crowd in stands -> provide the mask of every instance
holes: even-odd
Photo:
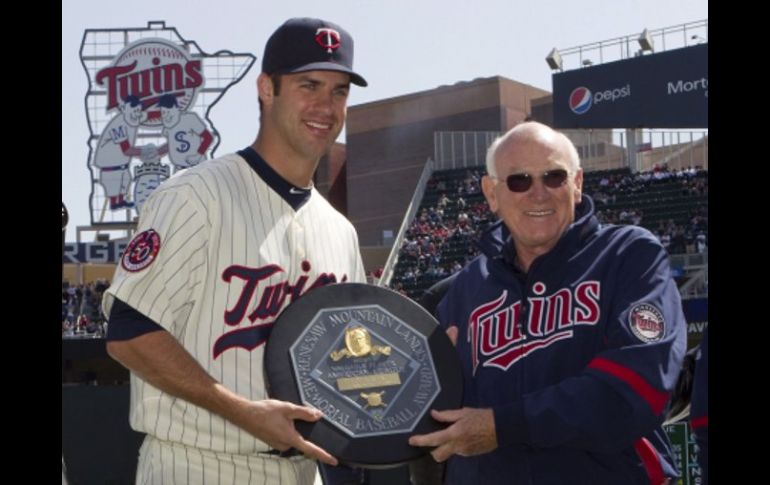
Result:
[[[433,283],[460,270],[478,254],[475,243],[478,234],[497,218],[489,210],[480,188],[480,181],[484,168],[436,171],[428,182],[420,208],[408,228],[401,244],[398,260],[390,284],[391,288],[415,299]],[[671,254],[700,253],[707,251],[708,224],[708,172],[698,168],[671,170],[665,165],[659,165],[651,171],[633,174],[626,168],[585,174],[583,191],[595,200],[597,216],[602,223],[641,225],[654,233]]]
[[[103,278],[86,284],[72,285],[65,279],[62,283],[62,337],[91,336],[103,336],[105,332],[105,317],[101,310],[101,305],[103,293],[109,287],[109,282]]]
[[[660,219],[656,221],[645,220],[643,209],[625,206],[618,207],[618,199],[624,201],[638,194],[650,194],[656,198],[656,188],[666,188],[662,192],[668,194],[670,199],[678,198],[702,200],[708,197],[708,182],[707,171],[692,167],[679,170],[669,170],[665,164],[656,167],[651,171],[632,174],[628,172],[601,175],[596,186],[585,186],[595,202],[597,218],[603,223],[640,225],[650,230],[668,250],[670,254],[683,254],[704,253],[707,248],[708,220],[708,207],[701,203],[689,208],[686,219],[677,221],[673,218]]]
[[[477,255],[477,249],[473,242],[478,233],[494,219],[483,197],[480,185],[482,173],[479,169],[466,170],[463,177],[442,177],[440,172],[429,179],[421,208],[407,230],[401,246],[397,271],[391,283],[393,289],[405,295],[413,296],[412,289],[421,284],[436,282],[458,271]]]

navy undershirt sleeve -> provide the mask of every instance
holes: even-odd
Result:
[[[107,341],[120,341],[129,340],[147,333],[165,329],[132,307],[115,297],[108,320]]]

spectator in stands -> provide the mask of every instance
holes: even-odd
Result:
[[[669,249],[671,242],[671,237],[669,233],[670,232],[664,232],[660,237],[660,241],[664,248],[667,250]]]
[[[436,447],[431,453],[438,462],[448,460],[446,484],[576,483],[577,477],[594,485],[629,483],[664,484],[678,476],[668,440],[662,428],[668,397],[677,380],[686,345],[686,331],[679,293],[671,275],[667,253],[648,231],[636,226],[600,226],[593,214],[593,201],[582,193],[583,175],[575,147],[567,137],[538,122],[521,123],[490,145],[482,188],[491,209],[502,219],[481,236],[482,254],[458,275],[436,310],[441,324],[454,336],[464,370],[464,408],[431,412],[434,419],[450,425],[442,431],[410,437],[411,445]]]
[[[79,334],[83,334],[87,332],[86,331],[89,321],[88,316],[84,314],[82,314],[77,318],[77,323],[75,329],[75,333]]]
[[[62,335],[65,336],[69,336],[73,335],[74,332],[73,325],[68,319],[64,319],[62,323]]]
[[[696,237],[696,249],[698,253],[702,253],[706,251],[707,247],[706,238],[705,234],[701,233],[699,233]]]

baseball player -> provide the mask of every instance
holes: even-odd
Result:
[[[410,437],[412,446],[437,446],[432,452],[437,461],[447,461],[447,484],[477,483],[580,484],[667,484],[678,475],[667,437],[661,427],[671,391],[676,382],[686,347],[686,329],[678,290],[671,274],[666,252],[651,232],[636,226],[599,226],[591,199],[581,193],[583,179],[577,152],[567,137],[542,124],[527,121],[513,128],[490,146],[482,188],[488,203],[501,220],[481,236],[482,254],[461,271],[437,309],[439,321],[455,339],[464,374],[464,408],[431,413],[434,418],[450,426],[438,432]]]
[[[110,210],[133,207],[133,203],[126,200],[131,180],[129,165],[132,156],[146,156],[147,152],[143,152],[142,147],[134,147],[138,126],[146,119],[147,114],[143,111],[141,101],[135,95],[129,95],[123,101],[119,108],[119,112],[107,125],[102,132],[93,159],[93,166],[99,169],[99,179],[110,202]]]
[[[244,149],[184,170],[162,184],[144,203],[137,234],[127,247],[104,299],[105,314],[110,315],[107,351],[131,371],[131,427],[147,434],[138,458],[137,483],[312,484],[316,474],[315,458],[334,466],[338,461],[324,450],[306,440],[295,430],[294,420],[317,421],[323,414],[318,410],[268,398],[263,377],[263,355],[274,321],[284,308],[312,288],[336,282],[366,281],[354,227],[313,188],[312,176],[322,155],[328,151],[344,125],[350,82],[365,87],[367,82],[352,70],[354,40],[337,24],[317,19],[288,19],[268,40],[257,85],[262,117],[256,141]]]
[[[176,171],[196,165],[205,159],[205,153],[214,138],[206,128],[200,117],[195,113],[188,112],[182,113],[179,108],[176,96],[169,94],[164,94],[159,100],[158,104],[160,108],[161,118],[163,125],[162,135],[166,137],[168,141],[157,150],[160,156],[168,154]]]

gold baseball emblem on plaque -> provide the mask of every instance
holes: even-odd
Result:
[[[382,346],[372,345],[371,336],[365,327],[350,327],[345,332],[345,348],[337,351],[332,351],[330,354],[331,359],[336,362],[345,357],[364,357],[368,355],[390,355],[391,350],[391,346]]]
[[[371,337],[368,331],[362,327],[353,327],[346,330],[345,339],[346,349],[351,356],[360,357],[368,355],[372,351]]]

